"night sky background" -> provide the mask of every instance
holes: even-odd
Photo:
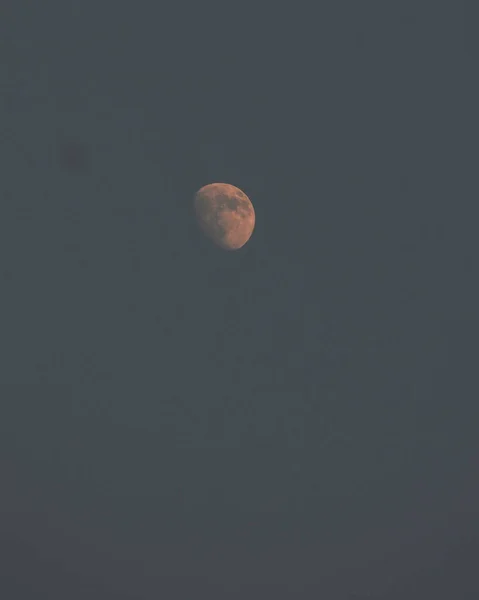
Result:
[[[308,14],[288,2],[250,12],[239,2],[208,12],[201,2],[171,8],[164,3],[45,0],[1,0],[0,19],[0,597],[9,600],[248,598],[460,600],[479,597],[479,415],[473,370],[477,365],[477,247],[479,9],[462,2],[317,2]],[[192,210],[195,190],[215,180],[243,188],[255,205],[257,225],[249,244],[237,252],[220,251],[199,233]]]

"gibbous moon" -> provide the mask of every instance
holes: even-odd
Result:
[[[242,190],[232,185],[224,183],[212,183],[201,188],[195,195],[194,202],[197,220],[201,229],[208,238],[225,250],[236,250],[244,246],[250,238],[253,232],[255,224],[255,211],[249,198]]]

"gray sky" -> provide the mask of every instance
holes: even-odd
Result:
[[[275,13],[235,16],[177,13],[156,6],[5,2],[0,19],[0,223],[2,307],[0,354],[0,466],[6,491],[0,501],[0,589],[7,598],[157,598],[185,598],[203,589],[211,597],[380,598],[469,598],[473,591],[478,528],[476,470],[478,413],[472,379],[476,326],[474,180],[476,164],[477,50],[470,35],[475,16],[453,3],[322,3],[319,16]],[[226,180],[243,189],[254,203],[258,223],[251,241],[238,253],[222,253],[202,238],[190,211],[194,192],[205,183]]]

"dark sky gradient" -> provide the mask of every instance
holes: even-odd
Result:
[[[202,3],[169,10],[162,4],[3,0],[0,18],[0,292],[0,597],[11,600],[248,598],[462,600],[479,597],[479,454],[477,393],[472,372],[477,365],[477,125],[478,15],[460,2],[318,2],[311,15],[277,7],[264,14],[224,5],[224,14],[203,12]],[[256,207],[257,227],[249,243],[237,253],[223,252],[203,238],[193,219],[194,191],[212,181],[225,181],[244,189]]]

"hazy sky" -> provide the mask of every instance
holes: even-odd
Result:
[[[285,11],[205,13],[141,3],[133,4],[3,1],[0,20],[0,240],[1,312],[0,347],[0,540],[0,592],[7,599],[188,598],[194,593],[214,598],[476,598],[475,567],[478,557],[477,408],[472,383],[477,320],[475,246],[477,59],[472,13],[453,3],[320,3],[315,16]],[[196,189],[213,181],[227,181],[245,190],[256,208],[257,227],[249,243],[237,253],[224,253],[204,239],[193,221],[192,200]]]

